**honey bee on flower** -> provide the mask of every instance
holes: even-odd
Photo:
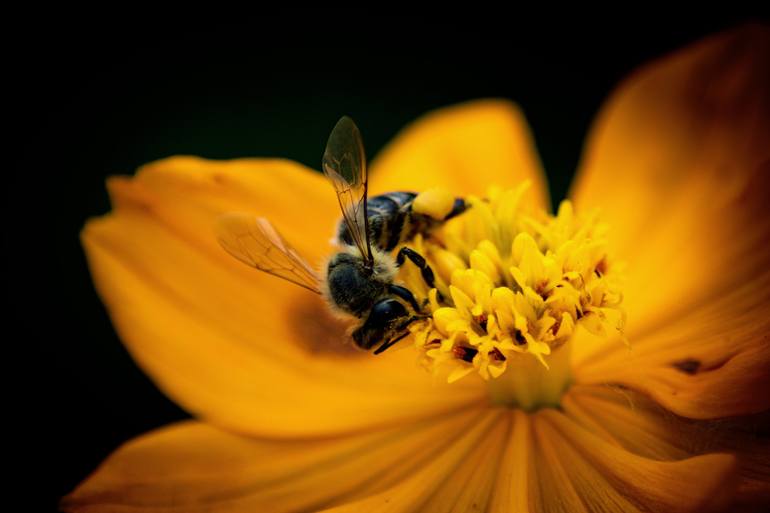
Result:
[[[766,26],[748,26],[713,37],[640,70],[619,88],[597,117],[569,198],[551,215],[546,183],[522,114],[508,101],[481,100],[439,110],[414,123],[377,157],[366,180],[342,176],[360,192],[343,201],[343,215],[355,211],[337,237],[372,267],[376,250],[399,252],[404,245],[424,259],[395,268],[392,281],[415,298],[396,300],[415,318],[404,327],[413,343],[377,356],[344,350],[345,329],[319,296],[234,262],[211,234],[222,214],[257,210],[272,222],[247,224],[290,260],[287,277],[320,291],[312,273],[295,255],[314,263],[328,257],[328,228],[339,222],[340,206],[325,177],[286,160],[255,159],[220,162],[180,156],[145,166],[135,177],[110,180],[114,213],[89,222],[82,235],[94,280],[121,337],[158,386],[197,417],[148,434],[120,448],[61,503],[66,511],[246,512],[355,511],[638,512],[764,511],[770,502],[770,451],[765,434],[770,403],[770,318],[770,164],[770,38]],[[423,193],[435,225],[386,245],[365,226],[370,218],[360,199],[404,190]],[[469,208],[449,217],[456,197]],[[278,233],[297,236],[291,250]],[[365,311],[386,296],[367,299]]]
[[[367,350],[379,345],[374,353],[379,354],[409,334],[407,327],[415,321],[424,318],[424,302],[419,302],[410,290],[393,282],[397,272],[407,259],[419,268],[422,280],[428,287],[434,288],[434,273],[423,257],[408,246],[401,246],[395,259],[388,252],[418,234],[427,234],[441,223],[458,215],[466,209],[465,200],[442,196],[433,201],[412,192],[391,192],[368,199],[368,179],[364,148],[358,129],[350,118],[342,117],[330,135],[323,161],[324,172],[334,186],[343,217],[338,230],[337,243],[343,250],[331,257],[321,279],[310,265],[288,244],[267,219],[254,217],[247,214],[228,214],[219,219],[219,240],[225,250],[248,265],[296,284],[323,296],[333,309],[357,320],[358,324],[352,332],[352,338],[356,345]]]
[[[366,160],[360,133],[351,119],[343,116],[331,133],[323,161],[324,172],[334,186],[343,216],[336,242],[343,250],[330,258],[322,278],[285,240],[268,220],[247,214],[227,214],[218,221],[219,242],[232,255],[248,265],[301,286],[326,298],[330,307],[358,320],[351,337],[358,347],[380,353],[413,332],[435,371],[445,364],[455,364],[447,379],[453,382],[477,368],[483,378],[500,378],[513,357],[517,368],[530,363],[515,353],[530,353],[548,370],[549,366],[544,357],[567,342],[578,322],[595,334],[605,335],[605,323],[620,332],[624,322],[620,293],[608,262],[603,234],[594,217],[583,223],[576,218],[568,201],[563,203],[556,218],[529,216],[518,208],[528,182],[510,191],[490,190],[487,200],[454,198],[444,191],[386,193],[369,199]],[[549,387],[550,401],[556,401],[565,383]],[[442,230],[443,224],[467,210],[469,204],[474,210]],[[431,261],[443,269],[437,284]],[[399,273],[408,282],[408,287],[393,283]],[[398,271],[408,258],[416,268]],[[569,374],[553,370],[549,375],[567,378]],[[419,301],[411,290],[420,290]],[[421,247],[418,252],[404,243]],[[527,398],[520,405],[532,406]],[[399,247],[395,258],[389,253]],[[564,356],[553,361],[568,362]]]

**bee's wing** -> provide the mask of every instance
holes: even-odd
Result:
[[[321,293],[319,286],[319,277],[309,264],[285,240],[267,219],[247,214],[237,213],[229,213],[219,217],[216,228],[218,241],[225,250],[239,260],[252,267],[289,281],[319,294]]]
[[[346,225],[356,246],[371,265],[373,261],[369,238],[368,219],[366,214],[368,181],[365,153],[361,135],[355,123],[348,117],[344,116],[337,123],[331,133],[328,140],[322,163],[323,170],[334,186]]]

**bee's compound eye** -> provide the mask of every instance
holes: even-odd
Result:
[[[387,339],[391,333],[395,321],[409,317],[405,307],[401,303],[394,299],[384,299],[373,306],[364,324],[352,334],[354,342],[360,347],[367,350]]]
[[[383,326],[392,321],[399,318],[406,317],[408,314],[406,308],[398,301],[394,299],[385,299],[375,304],[372,309],[367,323],[378,326]]]

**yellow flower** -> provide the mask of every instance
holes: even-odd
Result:
[[[81,512],[410,511],[702,511],[770,502],[770,449],[757,434],[770,408],[770,100],[768,31],[762,27],[749,27],[712,38],[637,72],[610,100],[595,123],[570,199],[551,222],[505,234],[455,234],[457,247],[433,248],[432,262],[455,302],[441,306],[434,291],[434,326],[446,340],[474,315],[495,318],[481,352],[515,351],[502,334],[522,332],[531,366],[505,370],[495,357],[469,364],[472,372],[451,384],[420,368],[408,343],[375,357],[341,344],[343,328],[314,295],[238,264],[220,249],[212,232],[216,217],[227,211],[252,211],[270,218],[301,254],[318,263],[329,253],[328,239],[339,214],[335,196],[322,176],[286,160],[207,161],[185,156],[144,166],[134,178],[117,177],[108,181],[114,212],[88,223],[82,235],[93,277],[118,332],[136,360],[168,395],[198,418],[149,433],[121,447],[63,502],[64,510]],[[519,205],[529,213],[548,210],[547,188],[523,118],[513,104],[492,100],[473,102],[432,113],[405,130],[371,166],[371,192],[442,189],[463,197],[507,195],[497,206]],[[607,253],[627,263],[621,301],[614,284],[595,281],[574,293],[554,291],[567,267],[578,284],[584,260],[598,256],[591,247],[563,249],[574,237],[569,228],[597,208],[612,230],[603,235]],[[559,390],[534,399],[497,397],[489,384],[508,375],[548,380],[559,354],[570,356],[558,364],[568,378]],[[609,323],[584,322],[568,314],[582,293],[588,294],[587,311]],[[548,321],[532,307],[539,292],[552,299]],[[628,323],[611,316],[620,306],[628,313]],[[630,345],[612,334],[621,327]],[[444,360],[419,352],[438,366]],[[504,281],[509,292],[495,290]]]

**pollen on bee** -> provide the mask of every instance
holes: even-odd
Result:
[[[427,215],[435,219],[443,219],[451,212],[455,202],[455,198],[444,189],[440,188],[434,188],[421,192],[415,199],[412,206],[414,212]]]

